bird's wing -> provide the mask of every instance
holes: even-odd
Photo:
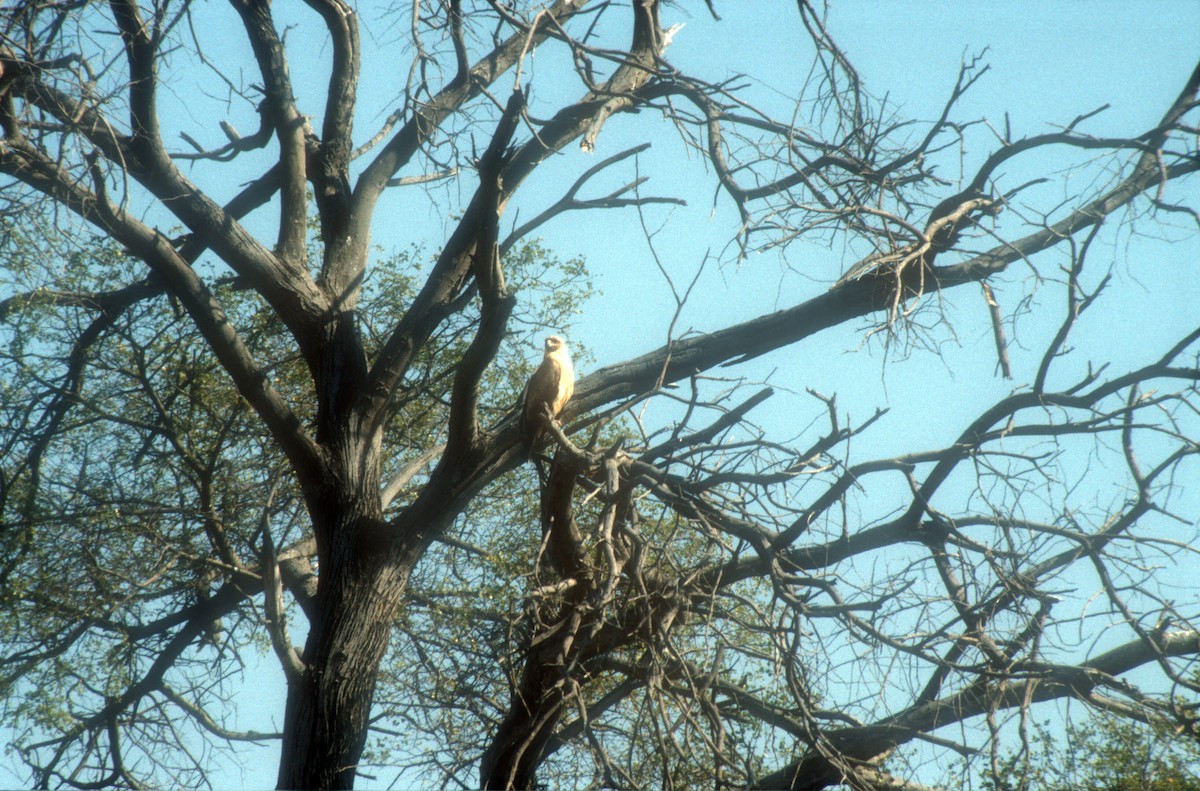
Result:
[[[554,360],[547,358],[538,367],[528,381],[526,388],[524,402],[524,415],[526,420],[533,420],[535,413],[540,413],[543,404],[552,404],[559,388],[559,381],[561,377],[561,371]]]

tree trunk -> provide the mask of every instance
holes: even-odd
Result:
[[[412,566],[398,562],[383,546],[379,552],[369,552],[363,537],[377,532],[384,524],[361,520],[334,537],[334,554],[344,558],[343,562],[322,563],[316,611],[304,653],[305,671],[289,684],[278,788],[352,788],[366,739],[368,722],[380,664],[387,647],[392,624]]]
[[[527,661],[519,689],[508,709],[508,714],[498,728],[482,758],[480,772],[481,787],[485,789],[511,789],[534,788],[536,780],[536,771],[543,759],[546,746],[552,736],[561,717],[565,698],[563,685],[558,682],[563,680],[561,667],[555,663],[535,660],[544,658],[531,656]]]
[[[322,437],[331,457],[326,490],[310,502],[318,548],[318,588],[300,674],[289,680],[278,788],[352,788],[366,740],[369,719],[380,664],[387,649],[392,625],[416,556],[400,547],[382,516],[379,492],[379,441],[352,418],[339,424]],[[329,418],[333,420],[337,409],[330,409]]]
[[[546,749],[569,702],[568,675],[564,669],[581,659],[588,650],[577,638],[585,625],[580,617],[584,603],[593,593],[581,549],[583,541],[573,515],[573,496],[580,469],[562,450],[556,453],[541,501],[543,531],[549,531],[547,558],[561,579],[575,579],[579,584],[568,595],[562,608],[553,616],[547,615],[544,622],[558,625],[550,626],[550,634],[543,632],[532,635],[525,648],[521,681],[509,705],[507,715],[498,727],[481,760],[480,775],[481,787],[487,789],[533,788],[536,782],[536,771],[545,758]]]

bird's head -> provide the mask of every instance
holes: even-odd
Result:
[[[545,340],[544,346],[545,352],[550,353],[558,351],[566,348],[566,342],[561,336],[548,336]]]

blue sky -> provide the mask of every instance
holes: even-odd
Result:
[[[1132,135],[1151,127],[1182,86],[1200,54],[1200,3],[886,2],[833,3],[828,28],[859,70],[870,94],[887,100],[901,117],[936,119],[964,58],[980,54],[991,69],[960,103],[955,117],[1010,124],[1018,137],[1049,131],[1107,103],[1112,106],[1082,129],[1097,135]],[[1050,288],[1033,296],[1036,309],[1015,328],[1012,383],[996,376],[990,326],[981,297],[956,292],[947,306],[956,333],[942,337],[942,362],[926,352],[885,356],[877,344],[862,345],[864,324],[838,328],[738,369],[739,374],[768,380],[783,391],[757,419],[774,437],[794,437],[810,419],[813,407],[804,387],[838,395],[842,408],[863,419],[881,405],[893,408],[886,425],[863,440],[862,452],[883,454],[936,447],[958,433],[966,420],[995,398],[1030,380],[1040,358],[1038,342],[1061,319],[1059,292]],[[686,283],[703,264],[699,285],[676,323],[675,333],[714,330],[822,293],[854,258],[852,250],[812,243],[738,260],[727,245],[738,224],[731,206],[722,198],[713,203],[712,179],[694,158],[688,160],[667,124],[644,116],[610,120],[593,156],[570,149],[526,184],[509,212],[528,218],[556,199],[580,170],[651,135],[654,146],[637,164],[638,174],[650,176],[645,193],[686,197],[687,208],[648,208],[644,216],[655,230],[654,247],[674,281]],[[540,231],[547,247],[562,256],[584,256],[601,292],[579,318],[571,337],[588,345],[597,366],[609,364],[663,345],[672,316],[669,285],[655,267],[635,212],[623,210],[563,216]],[[1084,328],[1084,355],[1111,361],[1119,371],[1169,342],[1197,317],[1197,243],[1141,240],[1132,248],[1127,234],[1116,234],[1102,245],[1116,278],[1106,302]],[[715,26],[700,3],[665,9],[664,24],[683,23],[667,54],[682,70],[716,80],[747,73],[763,104],[782,116],[810,64],[811,53],[792,2],[734,0],[716,5],[725,20]],[[418,188],[389,196],[381,207],[373,242],[386,248],[406,248],[414,238],[432,246],[445,236],[449,214],[469,197],[469,190],[434,190],[439,204]],[[365,43],[360,135],[367,134],[396,91],[388,55],[388,22],[363,6]],[[263,728],[282,724],[282,678],[269,655],[249,669],[236,726]],[[217,787],[274,786],[277,746],[242,748],[241,758],[213,776]],[[552,52],[539,53],[525,71],[536,110],[574,96],[553,83],[560,61]],[[1011,167],[1014,185],[1034,174],[1088,161],[1078,153],[1058,150],[1026,156]],[[179,94],[181,123],[207,123],[220,114],[198,96]],[[981,126],[973,131],[961,162],[966,169],[992,149]],[[301,97],[317,96],[324,85],[300,62],[292,68]],[[996,290],[1002,306],[1012,309],[1028,294],[1017,277]],[[289,34],[293,52],[306,45],[320,66],[329,53],[298,29]],[[16,755],[0,762],[0,787],[23,782]],[[632,166],[598,180],[590,194],[598,195],[630,179]],[[214,24],[230,24],[234,14],[225,5],[205,6]],[[936,392],[940,422],[924,419]],[[296,21],[315,25],[313,14],[298,8]],[[1188,228],[1163,233],[1183,240]]]
[[[868,91],[895,106],[899,116],[930,121],[939,114],[963,59],[980,53],[991,69],[961,100],[956,118],[982,118],[1001,128],[1007,116],[1016,137],[1050,132],[1107,103],[1112,106],[1083,127],[1094,135],[1131,135],[1152,127],[1183,85],[1200,50],[1200,5],[1181,3],[1133,7],[1119,3],[880,3],[833,3],[828,28],[859,70]],[[669,134],[658,138],[638,173],[650,176],[647,194],[687,195],[688,209],[648,210],[646,215],[663,226],[654,243],[674,279],[686,283],[708,254],[725,260],[710,260],[675,329],[707,331],[797,303],[824,290],[854,259],[850,251],[801,242],[785,250],[731,262],[726,246],[737,219],[728,201],[713,203],[711,180],[696,177],[698,163],[683,161]],[[995,355],[982,299],[959,293],[948,299],[961,347],[945,346],[946,366],[931,365],[927,355],[884,367],[880,354],[859,355],[862,326],[843,327],[764,358],[758,367],[774,383],[800,391],[806,386],[838,393],[842,403],[863,417],[881,403],[900,409],[912,390],[971,387],[999,395],[1012,386],[994,375]],[[551,250],[585,256],[603,292],[575,330],[604,365],[665,343],[671,292],[654,267],[632,211],[561,220],[541,232]],[[763,84],[760,94],[786,118],[790,92],[808,71],[810,52],[796,45],[803,37],[792,3],[730,3],[719,26],[698,17],[687,21],[667,52],[673,61],[715,80],[733,76],[728,61]],[[1137,277],[1145,283],[1120,294],[1117,315],[1140,316],[1151,308],[1165,319],[1157,324],[1165,338],[1193,314],[1198,288],[1152,288],[1163,280],[1189,283],[1196,267],[1194,246],[1161,245],[1128,261],[1121,250],[1112,250],[1118,278]],[[1053,148],[1010,164],[1008,186],[1091,158]],[[1091,336],[1116,363],[1136,361],[1151,336],[1119,337],[1103,330],[1128,325],[1109,321]],[[622,118],[597,157],[633,144],[648,125]],[[1061,318],[1058,292],[1048,295],[1044,323],[1022,321],[1023,339],[1035,350],[1034,330],[1045,331]],[[990,135],[976,127],[963,156],[964,170],[995,149]],[[1015,383],[1027,382],[1038,359],[1014,353]],[[1023,294],[998,287],[997,299],[1013,308]],[[964,397],[967,412],[979,405]],[[620,316],[619,332],[610,319]]]

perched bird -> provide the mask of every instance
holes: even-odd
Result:
[[[550,416],[557,416],[571,397],[574,387],[574,373],[566,342],[560,336],[551,336],[545,339],[543,360],[528,381],[525,391],[521,421],[522,433],[529,444],[529,453],[531,457],[541,439],[546,427],[546,410],[548,406]]]

